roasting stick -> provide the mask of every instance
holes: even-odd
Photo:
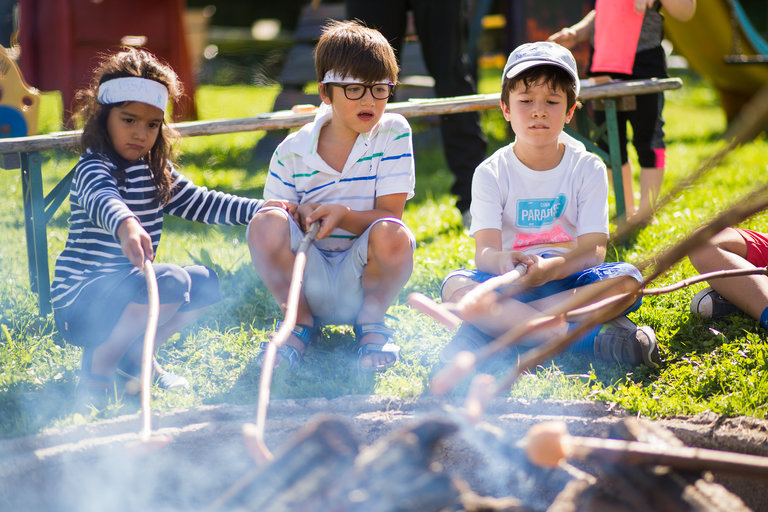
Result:
[[[495,300],[495,296],[491,295],[495,290],[512,284],[527,273],[528,267],[522,263],[518,263],[513,270],[490,279],[476,286],[455,304],[446,303],[442,304],[436,302],[422,294],[415,292],[408,295],[408,301],[416,310],[431,317],[448,328],[454,329],[468,316],[476,315],[483,307],[487,307]]]
[[[658,446],[648,443],[610,439],[572,436],[568,434],[566,423],[558,421],[551,421],[538,424],[530,428],[524,439],[519,444],[533,463],[545,467],[556,467],[565,460],[589,460],[632,465],[660,465],[688,471],[713,471],[768,479],[768,457],[716,450],[690,447]]]
[[[143,267],[148,293],[148,303],[149,309],[147,323],[144,333],[141,367],[141,396],[142,424],[139,436],[139,443],[129,443],[129,449],[136,453],[144,453],[161,448],[171,441],[171,437],[158,435],[152,436],[151,415],[151,385],[153,370],[154,347],[159,315],[159,295],[156,277],[151,260],[145,259]]]
[[[430,388],[433,393],[440,395],[445,394],[476,368],[478,364],[494,355],[500,349],[515,343],[521,338],[536,331],[565,321],[572,322],[584,317],[579,327],[569,332],[567,336],[552,341],[527,351],[510,374],[498,383],[491,396],[509,388],[523,372],[558,354],[572,342],[594,325],[602,323],[619,314],[640,296],[659,295],[681,289],[703,281],[759,274],[768,275],[768,268],[763,267],[748,269],[736,269],[716,271],[690,277],[667,286],[655,288],[640,288],[633,292],[617,294],[586,305],[569,304],[564,313],[549,315],[542,315],[532,318],[503,334],[478,353],[462,352],[457,355],[454,360],[433,377]],[[424,300],[421,311],[435,319],[444,311],[431,312],[432,305]]]
[[[151,379],[153,371],[152,366],[154,350],[154,343],[158,324],[159,310],[159,298],[158,287],[155,273],[151,261],[147,258],[144,263],[144,270],[148,292],[149,304],[149,314],[143,342],[142,363],[142,380],[141,393],[142,415],[142,429],[140,437],[142,441],[148,441],[151,435]]]
[[[286,305],[284,319],[276,334],[267,345],[266,352],[263,359],[260,380],[257,410],[256,423],[246,423],[243,427],[243,433],[247,447],[252,456],[260,463],[265,463],[273,460],[273,456],[267,447],[264,441],[265,424],[271,389],[271,385],[277,348],[286,341],[295,327],[297,322],[298,306],[306,261],[306,253],[310,245],[315,238],[320,226],[320,222],[313,222],[305,234],[296,253]]]

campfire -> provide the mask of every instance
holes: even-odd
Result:
[[[586,317],[583,330],[614,317],[641,295],[664,293],[672,289],[646,287],[705,238],[768,207],[763,185],[741,203],[716,217],[700,230],[647,263],[646,280],[631,292],[594,304],[570,304],[504,334],[477,355],[466,353],[436,375],[430,388],[433,396],[411,401],[381,396],[269,401],[275,342],[269,347],[262,370],[256,424],[251,406],[218,406],[159,414],[149,411],[149,379],[144,379],[142,415],[47,431],[40,435],[0,441],[0,510],[47,511],[310,511],[315,512],[458,511],[730,511],[761,510],[768,501],[768,489],[763,483],[768,474],[768,421],[744,418],[726,419],[710,413],[689,418],[642,421],[597,402],[517,401],[498,397],[525,371],[560,351],[581,333],[577,330],[527,353],[502,381],[476,376],[465,402],[444,396],[460,380],[474,373],[482,361],[536,329],[580,314]],[[410,297],[412,305],[450,327],[489,306],[492,287],[507,284],[524,273],[522,269],[493,281],[451,308],[416,294]],[[659,201],[659,207],[711,168],[764,122],[762,113],[737,125],[729,143]],[[279,342],[293,326],[303,258],[298,261]],[[313,234],[308,232],[301,246],[311,243]],[[629,235],[620,229],[614,239]],[[692,278],[673,286],[691,285]]]
[[[157,434],[169,437],[171,442],[154,452],[137,453],[129,448],[139,437],[140,416],[128,416],[100,424],[65,428],[26,438],[5,440],[0,443],[0,502],[5,510],[51,511],[66,510],[174,510],[236,511],[247,510],[373,511],[512,510],[539,511],[584,510],[758,510],[766,498],[761,481],[767,472],[757,463],[765,460],[731,452],[766,455],[768,423],[752,419],[725,419],[712,415],[653,422],[630,418],[604,404],[581,402],[490,400],[477,423],[469,422],[463,403],[433,398],[410,401],[383,397],[345,397],[337,399],[279,400],[271,404],[265,439],[276,455],[271,463],[259,465],[247,450],[241,427],[252,418],[252,407],[220,406],[156,415]],[[527,451],[538,442],[536,428],[555,420],[556,443],[544,443],[559,450],[553,468],[532,464]],[[611,439],[637,441],[619,454],[636,455],[638,447],[650,448],[663,457],[639,462],[615,457],[573,455],[581,448],[615,453]],[[726,454],[733,464],[712,474],[714,466],[711,451],[690,455],[690,446]],[[675,458],[689,459],[690,464],[681,468]]]

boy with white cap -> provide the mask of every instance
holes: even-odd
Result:
[[[465,322],[440,355],[441,360],[449,361],[461,350],[476,350],[517,323],[549,311],[576,295],[588,291],[590,283],[611,279],[617,280],[610,293],[629,291],[632,283],[625,276],[642,281],[641,273],[631,264],[619,262],[605,263],[608,228],[608,188],[605,164],[596,156],[587,152],[582,144],[563,133],[563,126],[572,119],[577,103],[579,80],[575,59],[569,50],[555,43],[535,42],[521,45],[510,54],[502,75],[501,110],[515,134],[515,140],[495,153],[478,166],[473,179],[470,235],[475,238],[477,270],[456,270],[445,279],[441,292],[443,302],[455,302],[479,283],[514,269],[519,262],[528,266],[526,275],[517,282],[520,292],[502,302],[500,311],[469,323]],[[625,316],[640,307],[640,299],[609,324],[597,327],[575,342],[571,350],[626,364],[656,367],[660,359],[655,334],[649,326],[639,327]],[[564,333],[574,325],[562,324],[524,340],[526,345],[535,345]]]

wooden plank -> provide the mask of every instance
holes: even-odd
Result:
[[[171,125],[184,137],[222,134],[258,130],[270,130],[294,128],[306,124],[314,119],[314,113],[294,113],[288,110],[262,114],[254,117],[233,119],[183,122]],[[446,114],[498,108],[500,93],[491,93],[447,98],[425,99],[391,103],[387,105],[387,111],[399,113],[407,117],[414,117],[441,114]],[[607,98],[650,93],[681,88],[683,82],[677,78],[653,79],[606,83],[582,88],[579,99],[583,101],[599,98]],[[68,131],[35,136],[0,139],[0,154],[57,149],[70,149],[79,146],[81,131]]]

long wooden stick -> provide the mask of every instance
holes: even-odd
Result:
[[[660,465],[688,471],[702,471],[707,470],[768,479],[768,457],[724,451],[683,446],[656,446],[649,443],[611,439],[570,436],[564,423],[559,421],[539,423],[530,428],[526,436],[520,444],[524,448],[529,459],[535,464],[547,467],[555,467],[565,460],[589,460],[632,465]]]
[[[160,449],[172,441],[169,436],[157,435],[152,436],[151,387],[155,344],[159,315],[159,296],[156,276],[151,261],[146,259],[143,266],[148,294],[148,316],[143,341],[141,368],[141,397],[142,423],[138,442],[128,442],[127,447],[128,454],[139,455]]]
[[[143,341],[142,364],[141,402],[142,406],[142,428],[140,438],[145,441],[151,437],[151,381],[153,369],[154,345],[159,315],[159,298],[158,287],[155,273],[151,262],[148,258],[144,263],[144,270],[148,292],[149,313]]]
[[[501,335],[477,354],[466,354],[449,364],[433,377],[430,387],[432,392],[438,395],[446,393],[465,377],[475,370],[479,364],[533,332],[565,322],[573,322],[582,317],[578,327],[570,331],[564,336],[531,349],[522,355],[515,368],[497,384],[494,395],[511,386],[521,374],[559,353],[591,328],[614,317],[634,302],[639,296],[658,295],[671,292],[704,281],[758,274],[768,275],[768,268],[759,267],[752,269],[736,269],[715,271],[687,278],[671,285],[657,288],[639,288],[632,292],[616,294],[594,302],[591,297],[602,294],[603,290],[598,289],[589,297],[567,301],[563,306],[563,311],[532,317]],[[423,302],[419,310],[439,321],[442,313],[449,308],[431,301]],[[442,307],[433,311],[431,303]],[[602,288],[607,285],[602,282],[597,287]]]
[[[256,424],[246,423],[243,427],[243,432],[247,447],[256,460],[262,464],[272,460],[273,456],[264,442],[264,435],[268,404],[270,400],[271,386],[277,349],[287,340],[296,325],[298,311],[298,307],[306,262],[306,253],[310,245],[315,238],[320,226],[320,222],[314,222],[307,230],[296,253],[288,295],[286,302],[284,319],[276,334],[268,344],[262,362],[256,420]]]

